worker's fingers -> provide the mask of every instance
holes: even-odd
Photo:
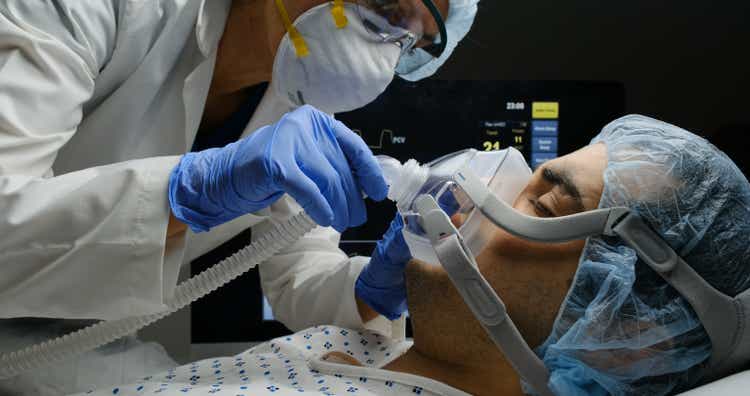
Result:
[[[341,210],[347,210],[348,214],[346,228],[361,225],[366,221],[367,217],[365,202],[362,194],[362,190],[356,181],[349,163],[338,146],[334,149],[329,151],[325,154],[330,156],[328,160],[332,169],[337,175],[337,185],[342,191],[345,197],[346,201],[344,206],[333,206],[335,212],[341,208]],[[334,141],[330,143],[336,144]]]
[[[372,152],[360,136],[353,132],[341,122],[334,119],[332,122],[333,132],[347,160],[360,190],[365,192],[367,196],[377,201],[385,199],[388,192],[388,187],[381,168]]]
[[[338,231],[342,232],[350,226],[349,205],[349,201],[351,197],[348,197],[342,183],[343,181],[341,176],[321,153],[311,152],[308,159],[300,163],[300,169],[308,178],[314,182],[332,210],[332,215],[331,226]],[[355,198],[361,201],[362,197],[357,197]]]
[[[334,217],[333,211],[326,198],[320,190],[317,184],[300,169],[296,167],[287,170],[287,175],[282,181],[281,186],[284,190],[297,201],[316,223],[325,227],[332,225]]]

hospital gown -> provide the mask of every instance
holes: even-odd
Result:
[[[101,395],[134,396],[158,394],[163,395],[224,395],[241,396],[264,395],[298,395],[302,393],[335,395],[468,395],[461,391],[436,381],[423,377],[383,370],[381,368],[405,353],[413,345],[407,341],[395,341],[371,331],[356,331],[331,326],[310,328],[290,336],[275,339],[233,357],[209,359],[174,368],[130,384],[92,390],[79,395]],[[362,366],[333,363],[321,358],[332,352],[346,354],[360,362]]]

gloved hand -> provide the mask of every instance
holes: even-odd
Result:
[[[310,106],[303,106],[285,115],[275,124],[264,127],[247,137],[221,148],[185,154],[170,176],[169,187],[169,201],[174,216],[188,225],[194,231],[205,231],[242,215],[260,210],[270,205],[285,193],[289,193],[317,223],[323,226],[332,226],[339,231],[366,222],[366,212],[362,192],[377,201],[386,198],[388,188],[377,161],[363,140],[342,123]]]
[[[406,265],[411,258],[411,254],[402,234],[403,222],[401,216],[397,214],[382,239],[378,241],[369,262],[360,274],[355,284],[355,293],[363,301],[369,305],[372,309],[391,320],[397,319],[401,314],[407,310],[404,271]]]

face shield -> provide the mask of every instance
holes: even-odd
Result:
[[[458,161],[463,163],[440,188],[433,188],[416,196],[411,205],[409,232],[424,235],[429,241],[434,253],[467,305],[512,366],[534,394],[552,395],[549,369],[526,343],[506,311],[502,300],[481,274],[474,259],[476,254],[463,234],[463,226],[457,228],[451,218],[458,213],[466,213],[470,216],[480,213],[483,219],[519,238],[541,242],[560,242],[596,237],[620,240],[636,253],[638,257],[679,293],[690,305],[705,328],[713,346],[704,377],[708,380],[731,374],[745,365],[750,357],[750,333],[745,330],[750,324],[750,292],[731,297],[715,289],[687,264],[653,228],[636,213],[625,207],[604,208],[556,218],[540,218],[528,216],[515,210],[509,200],[497,196],[489,187],[494,179],[481,176],[486,167],[472,166],[471,161]]]

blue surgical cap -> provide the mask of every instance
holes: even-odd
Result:
[[[440,56],[426,63],[419,68],[409,73],[401,74],[398,69],[396,71],[401,78],[410,81],[417,81],[432,76],[447,60],[451,55],[459,43],[468,33],[474,21],[477,11],[477,5],[480,0],[449,0],[449,10],[448,15],[445,21],[447,37],[447,41],[446,48]],[[407,71],[411,69],[410,64],[420,64],[433,56],[420,49],[416,49],[413,53],[404,55],[398,65],[406,66]]]
[[[638,258],[634,251],[617,238],[589,238],[584,248],[573,284],[562,305],[550,336],[537,351],[550,371],[550,388],[558,395],[662,395],[689,388],[699,381],[711,352],[710,340],[690,305],[654,271]],[[647,220],[684,260],[716,289],[732,297],[750,287],[750,185],[741,172],[727,156],[705,140],[678,127],[646,117],[634,115],[619,119],[606,126],[592,142],[606,144],[608,162],[604,175],[604,188],[599,207],[626,206]]]

